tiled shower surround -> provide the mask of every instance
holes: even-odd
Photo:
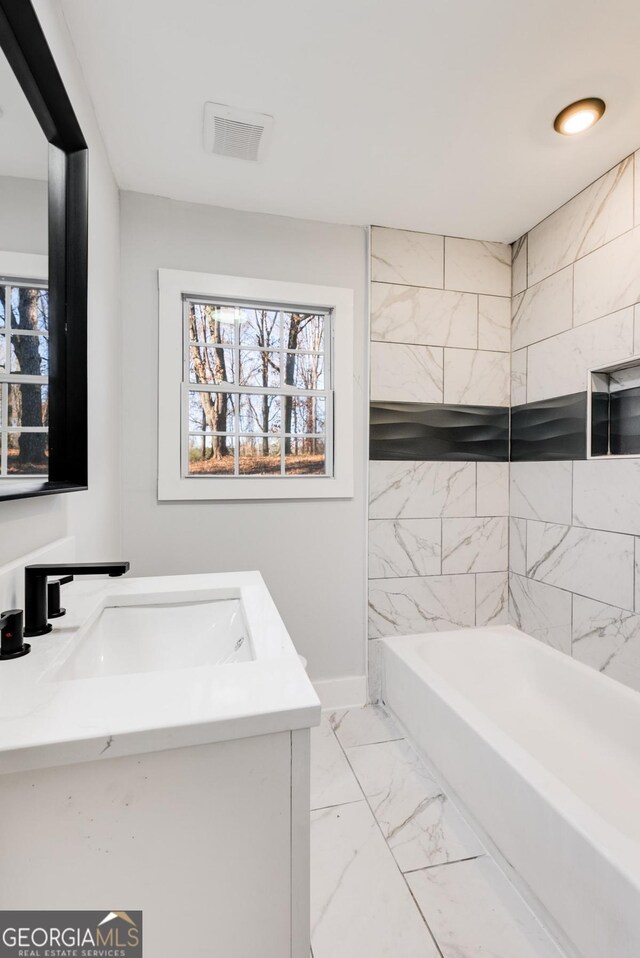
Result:
[[[512,249],[504,245],[378,228],[372,228],[371,357],[372,438],[369,521],[369,632],[375,669],[377,639],[383,636],[507,622],[625,683],[640,690],[640,459],[586,460],[582,438],[587,369],[640,354],[640,152],[619,164],[525,235]],[[431,459],[433,430],[421,432],[415,421],[441,419],[435,404],[472,409],[479,427],[467,435],[468,462],[458,446]],[[489,419],[510,405],[516,408],[512,421],[512,463],[502,462],[488,439]],[[510,397],[505,387],[510,365]]]
[[[505,420],[504,455],[507,459],[511,274],[510,246],[385,229],[372,229],[371,352],[371,455],[381,457],[370,463],[369,552],[369,637],[507,622],[508,571],[508,461],[473,461],[475,456],[494,456],[495,450],[479,452],[482,422],[502,415]],[[447,410],[474,410],[477,422],[466,432],[466,452],[443,452],[457,458],[430,462],[436,444],[431,430],[428,436],[409,417],[418,404],[429,404],[423,408],[445,444],[452,431]],[[375,425],[382,418],[393,420],[389,427]]]

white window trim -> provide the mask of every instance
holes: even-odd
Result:
[[[0,288],[11,284],[12,279],[21,281],[30,280],[37,282],[48,283],[48,256],[40,254],[33,254],[9,251],[0,251]],[[3,418],[0,430],[0,478],[3,482],[12,481],[41,481],[47,477],[42,474],[14,475],[7,475],[6,444],[3,440],[3,434],[13,432],[33,432],[48,433],[48,427],[22,427],[18,429],[8,429]],[[1,374],[0,379],[0,399],[3,417],[8,406],[8,390],[10,382],[48,385],[49,377],[23,375],[15,374],[11,375]]]
[[[204,273],[159,269],[158,274],[159,301],[158,500],[252,500],[352,498],[354,493],[353,467],[354,403],[353,360],[354,318],[354,294],[352,289]],[[333,435],[334,467],[332,476],[276,477],[183,477],[182,473],[183,299],[184,295],[245,299],[267,303],[303,304],[308,307],[328,308],[333,311],[333,382],[334,398]]]
[[[48,259],[46,255],[0,251],[0,277],[19,277],[48,282]]]

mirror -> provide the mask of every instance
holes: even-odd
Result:
[[[0,500],[75,491],[87,487],[87,203],[87,146],[33,6],[30,0],[0,0]]]
[[[0,485],[10,479],[36,479],[48,476],[48,394],[49,348],[48,259],[48,143],[4,54],[0,50]]]

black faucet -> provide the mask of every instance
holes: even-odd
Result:
[[[60,577],[59,585],[70,581],[77,575],[107,575],[111,577],[118,577],[126,573],[130,567],[130,562],[71,563],[38,564],[25,566],[25,626],[24,635],[28,637],[43,635],[52,630],[52,625],[48,623],[48,609],[47,592],[48,576]],[[57,609],[52,610],[56,615],[64,614],[64,610],[59,609],[59,594]]]
[[[23,610],[13,609],[0,613],[0,622],[1,637],[0,646],[0,660],[7,660],[17,658],[28,654],[31,648],[29,644],[23,643]]]

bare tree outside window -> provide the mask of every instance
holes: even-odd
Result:
[[[328,418],[332,410],[330,374],[330,311],[286,308],[273,306],[203,302],[185,296],[185,384],[188,449],[186,475],[261,476],[330,475]]]
[[[0,286],[0,477],[47,475],[48,469],[48,293],[45,287],[24,281],[15,280]]]

